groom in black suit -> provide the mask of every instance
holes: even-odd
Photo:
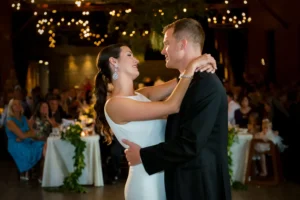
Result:
[[[227,148],[228,122],[227,98],[226,93],[219,79],[216,75],[205,72],[200,72],[195,74],[190,86],[183,100],[179,113],[171,115],[168,118],[165,136],[165,142],[152,146],[141,149],[138,145],[129,141],[122,141],[130,147],[125,151],[127,159],[130,165],[135,165],[142,163],[146,171],[150,175],[161,171],[165,171],[165,187],[168,200],[231,200],[230,177],[229,179]],[[200,24],[196,21],[192,19],[181,19],[165,27],[164,32],[164,48],[161,53],[166,56],[166,67],[178,69],[182,73],[189,62],[195,58],[201,55],[205,37],[204,32]]]

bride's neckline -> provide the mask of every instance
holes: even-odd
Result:
[[[140,95],[141,94],[137,92],[133,92],[136,94],[134,95],[124,96],[120,95],[112,96],[113,97],[136,97]]]

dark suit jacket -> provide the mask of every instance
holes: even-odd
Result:
[[[165,142],[157,145],[141,149],[141,157],[144,167],[148,174],[153,174],[163,170],[165,171],[165,187],[168,200],[231,200],[231,192],[228,167],[227,145],[228,139],[228,113],[226,92],[218,77],[214,74],[209,74],[205,72],[196,74],[183,100],[179,114],[170,115],[168,118],[165,136]]]

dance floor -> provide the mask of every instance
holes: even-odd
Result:
[[[98,188],[92,187],[87,187],[87,194],[80,194],[70,193],[66,194],[60,193],[53,193],[44,191],[36,181],[26,183],[18,181],[17,177],[16,170],[13,163],[6,161],[0,161],[0,200],[84,200],[124,200],[123,191],[125,180],[121,180],[121,181],[114,185],[107,185],[103,187]],[[285,182],[275,187],[265,187],[249,186],[248,191],[233,191],[233,200],[300,200],[300,185]]]

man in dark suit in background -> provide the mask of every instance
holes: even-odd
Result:
[[[165,136],[165,142],[152,146],[141,149],[138,145],[127,140],[122,141],[130,147],[125,151],[127,159],[130,165],[136,165],[142,163],[146,171],[150,175],[161,171],[165,171],[165,186],[167,198],[169,200],[230,200],[231,196],[230,181],[228,167],[227,145],[228,137],[227,100],[226,93],[219,78],[214,74],[209,74],[205,72],[201,72],[195,74],[190,86],[183,100],[179,113],[171,115],[168,118]],[[190,61],[201,55],[205,37],[204,32],[200,24],[196,21],[192,19],[181,19],[165,27],[164,32],[164,46],[162,53],[166,58],[166,67],[176,69],[183,73],[186,67]]]

